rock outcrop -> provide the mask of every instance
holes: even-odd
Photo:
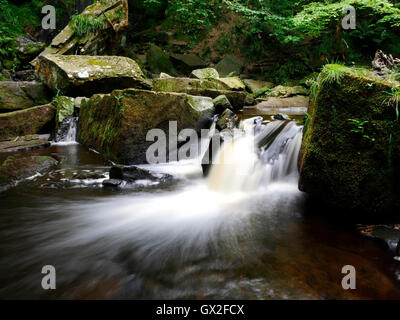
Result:
[[[69,55],[73,54],[92,55],[114,54],[118,52],[119,46],[125,41],[125,37],[122,32],[128,25],[128,0],[110,0],[108,1],[97,1],[93,4],[87,7],[80,15],[74,16],[66,27],[52,40],[51,45],[42,52],[42,55],[54,54]],[[33,62],[34,66],[37,62],[36,58]]]
[[[50,96],[43,84],[36,82],[29,82],[23,81],[19,82],[9,81],[0,81],[0,110],[5,112],[10,111],[20,110],[43,104],[50,102]]]
[[[300,189],[307,192],[315,199],[323,200],[334,208],[341,208],[341,212],[358,211],[365,215],[369,212],[380,213],[390,213],[399,212],[400,202],[400,124],[396,116],[396,103],[386,95],[396,84],[388,82],[374,75],[371,71],[348,68],[338,65],[326,65],[322,71],[315,99],[311,102],[309,112],[311,117],[306,125],[300,160]],[[329,80],[328,76],[335,72],[335,81]],[[396,89],[400,88],[398,83]]]
[[[42,55],[39,59],[36,69],[38,75],[43,82],[56,93],[60,91],[64,94],[70,96],[90,96],[96,93],[108,93],[115,89],[134,88],[150,89],[150,85],[145,80],[143,73],[137,63],[130,59],[125,57],[111,56],[94,56]]]
[[[146,149],[155,142],[146,141],[146,136],[149,130],[157,128],[162,129],[168,136],[169,121],[176,121],[178,133],[183,128],[194,128],[199,129],[210,125],[213,107],[212,99],[204,97],[196,97],[180,93],[155,92],[143,90],[128,89],[124,90],[116,90],[107,95],[97,94],[82,103],[80,111],[80,118],[78,130],[78,140],[83,144],[100,152],[107,158],[118,163],[131,164],[146,163]]]
[[[38,106],[18,111],[0,114],[0,139],[6,139],[11,137],[29,135],[29,134],[44,133],[50,132],[54,126],[55,108],[51,103],[46,105]]]

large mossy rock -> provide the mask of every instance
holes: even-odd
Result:
[[[8,156],[0,165],[0,193],[14,186],[19,182],[24,179],[28,178],[39,172],[42,172],[57,164],[59,162],[52,157],[46,156],[34,156],[20,157]]]
[[[36,82],[32,82],[22,81],[18,82],[10,81],[0,81],[0,110],[5,112],[18,110],[27,108],[39,105],[48,103],[50,100],[49,92],[48,92],[43,84]]]
[[[160,92],[171,92],[186,93],[190,95],[209,97],[213,99],[221,95],[225,95],[229,100],[233,107],[237,110],[241,109],[245,105],[246,96],[245,92],[230,90],[228,85],[218,79],[203,79],[181,78],[176,78],[162,79],[158,78],[153,80],[153,90]]]
[[[137,63],[127,57],[111,56],[79,56],[73,55],[69,56],[65,55],[41,55],[36,67],[36,71],[42,81],[56,93],[60,91],[64,94],[70,96],[90,96],[96,93],[109,93],[115,89],[136,88],[149,89],[150,85],[146,82],[143,74]]]
[[[361,211],[364,215],[368,212],[383,213],[398,213],[400,208],[400,125],[396,117],[395,104],[390,102],[388,98],[394,84],[376,77],[369,71],[349,68],[338,65],[326,65],[319,76],[319,88],[314,99],[311,103],[309,112],[311,117],[305,129],[300,160],[300,189],[310,194],[313,198],[325,201],[330,207],[344,209],[336,212]]]
[[[82,103],[80,111],[80,117],[78,129],[78,141],[84,145],[100,152],[108,159],[123,164],[131,164],[146,163],[146,149],[155,142],[146,142],[146,136],[149,130],[157,128],[162,129],[168,136],[169,121],[177,121],[177,131],[186,128],[198,129],[204,119],[205,126],[209,125],[213,107],[212,99],[205,97],[197,97],[179,93],[154,92],[150,91],[133,89],[117,90],[105,95],[97,94]]]
[[[117,53],[124,41],[125,37],[122,31],[128,26],[128,0],[110,0],[106,1],[97,1],[88,7],[77,17],[71,20],[65,28],[52,40],[51,45],[44,50],[42,55],[53,54],[71,54],[94,55],[114,54]],[[36,58],[33,62],[34,66],[37,62]]]
[[[166,53],[159,47],[157,45],[151,44],[146,54],[146,61],[151,72],[158,74],[159,73],[165,73],[173,75],[176,75],[177,73],[173,66],[172,62],[171,62],[167,53]]]
[[[28,135],[31,134],[51,132],[54,126],[55,108],[51,103],[46,105],[38,106],[18,111],[0,114],[0,139],[6,139],[11,137]]]
[[[244,66],[242,62],[236,57],[231,55],[227,55],[216,65],[216,69],[220,75],[221,76],[225,77],[229,75],[232,75],[239,76],[242,71]]]

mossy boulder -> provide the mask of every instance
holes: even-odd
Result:
[[[229,90],[228,85],[215,79],[203,79],[181,78],[166,78],[162,79],[158,78],[153,80],[153,90],[163,92],[183,92],[189,89],[208,89],[225,90]]]
[[[190,78],[203,79],[217,79],[219,78],[219,74],[217,70],[213,68],[204,68],[202,69],[197,69],[192,71],[190,75]]]
[[[50,55],[41,55],[36,67],[36,71],[41,80],[56,93],[60,91],[64,94],[70,96],[90,96],[95,93],[108,93],[115,89],[134,88],[150,89],[150,85],[145,80],[143,73],[137,63],[127,57],[111,56],[104,56]]]
[[[306,125],[300,159],[300,178],[299,185],[300,189],[307,192],[315,199],[323,200],[332,207],[342,209],[336,212],[354,212],[359,211],[365,214],[369,212],[380,213],[396,213],[400,208],[400,125],[396,117],[395,105],[388,100],[388,92],[392,92],[393,87],[398,85],[384,80],[375,76],[369,71],[345,67],[338,65],[326,65],[319,76],[318,87],[315,98],[310,105],[309,112],[311,117]]]
[[[20,157],[8,156],[0,165],[0,193],[14,186],[22,180],[34,175],[38,172],[42,172],[57,164],[59,162],[52,157],[46,156],[36,156]]]
[[[48,103],[50,100],[50,96],[48,92],[43,84],[37,82],[19,81],[20,82],[12,81],[0,81],[0,110],[5,112],[17,110],[24,109],[35,106]]]
[[[23,63],[26,63],[30,61],[40,54],[45,48],[46,46],[44,43],[40,42],[35,42],[25,37],[24,37],[19,36],[15,38],[16,43],[17,55],[18,59]]]
[[[146,163],[146,150],[153,142],[146,141],[146,136],[149,130],[157,128],[162,129],[168,135],[169,121],[177,121],[178,132],[184,128],[197,128],[205,119],[208,124],[212,114],[213,106],[212,99],[205,97],[197,97],[180,93],[160,92],[132,89],[116,90],[109,94],[97,94],[82,103],[80,111],[80,117],[78,129],[78,141],[84,145],[100,152],[108,159],[123,164],[131,164]]]
[[[177,72],[173,66],[173,65],[169,58],[168,54],[164,52],[161,48],[154,44],[151,44],[147,52],[146,57],[146,61],[151,72],[156,73],[165,73],[173,75],[177,75]]]
[[[221,76],[225,77],[229,75],[233,75],[238,76],[240,75],[244,67],[243,63],[236,57],[231,55],[227,55],[216,65],[216,69]]]
[[[238,110],[244,106],[246,98],[246,92],[229,90],[228,85],[218,80],[221,79],[202,79],[180,78],[160,79],[158,78],[153,80],[153,90],[160,92],[173,92],[186,93],[190,95],[209,97],[213,99],[221,95],[225,95],[229,100],[233,107]]]
[[[224,95],[220,95],[213,99],[213,102],[216,115],[217,114],[221,114],[227,109],[233,110],[233,108],[228,98]]]
[[[22,110],[0,114],[0,139],[5,139],[16,136],[20,136],[39,133],[45,133],[50,132],[54,129],[55,108],[51,103],[46,105],[38,106]]]

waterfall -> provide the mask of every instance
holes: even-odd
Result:
[[[212,166],[208,180],[208,189],[225,193],[229,193],[254,190],[259,187],[266,186],[274,182],[292,182],[297,183],[298,173],[297,165],[298,155],[300,150],[302,137],[302,126],[298,126],[294,121],[274,121],[263,126],[259,117],[255,117],[241,122],[238,129],[235,130],[234,138],[231,141],[225,142],[221,149],[218,153]]]
[[[61,123],[58,131],[56,137],[56,141],[57,143],[70,144],[76,143],[77,125],[79,117],[72,116],[68,116],[70,117],[65,118],[62,123]]]

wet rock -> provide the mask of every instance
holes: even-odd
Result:
[[[110,179],[116,179],[123,180],[129,182],[134,182],[138,180],[162,181],[166,181],[172,179],[172,176],[167,174],[160,174],[157,176],[149,171],[144,169],[139,168],[135,166],[131,166],[119,165],[118,164],[113,166],[110,170]]]
[[[87,7],[79,16],[92,22],[95,20],[100,25],[97,29],[92,31],[88,30],[81,30],[85,28],[76,27],[76,20],[72,19],[64,29],[52,40],[51,45],[42,52],[42,55],[57,54],[64,55],[77,54],[97,56],[96,55],[116,54],[126,39],[123,32],[128,25],[128,0],[111,0],[107,1],[97,1],[93,4]],[[36,59],[32,63],[34,66],[39,61]]]
[[[64,94],[70,96],[90,96],[95,93],[108,93],[115,89],[134,88],[150,89],[150,85],[146,82],[143,74],[137,63],[130,59],[125,57],[111,56],[82,56],[42,55],[39,59],[36,69],[38,75],[43,82],[56,93],[60,90]]]
[[[273,119],[278,120],[284,121],[285,120],[290,120],[289,116],[285,114],[279,113],[275,115],[274,114]]]
[[[82,171],[77,173],[72,176],[72,179],[77,179],[81,180],[94,179],[94,180],[106,178],[107,177],[103,174],[96,172],[90,172]]]
[[[46,156],[40,156],[18,157],[9,156],[3,162],[0,167],[0,193],[14,186],[19,182],[34,175],[34,174],[42,172],[57,164],[58,163],[54,158]]]
[[[167,54],[159,47],[153,44],[151,44],[151,45],[147,52],[146,57],[146,61],[150,70],[154,73],[165,73],[173,75],[176,75],[177,73],[172,63],[169,58],[168,54]]]
[[[277,97],[286,98],[299,95],[306,95],[308,94],[307,89],[301,86],[294,86],[292,87],[279,85],[275,87],[270,91],[265,94],[264,97]]]
[[[146,136],[149,130],[157,128],[162,129],[168,136],[169,121],[177,121],[177,132],[184,128],[191,128],[200,129],[203,121],[207,120],[203,127],[209,126],[213,109],[212,99],[205,97],[197,97],[178,93],[156,92],[132,89],[118,90],[106,95],[96,94],[81,105],[78,132],[78,139],[81,143],[102,153],[106,158],[119,163],[128,164],[146,163],[146,149],[155,142],[146,141]]]
[[[208,175],[210,171],[214,160],[223,142],[223,138],[220,132],[215,132],[211,137],[206,151],[202,159],[201,165],[203,174],[203,176],[208,176]]]
[[[398,161],[400,157],[400,127],[396,119],[396,106],[382,103],[382,92],[388,92],[392,90],[393,84],[378,77],[368,70],[361,70],[338,65],[326,65],[319,76],[323,79],[331,72],[340,73],[340,82],[331,84],[325,81],[320,82],[319,89],[315,98],[310,105],[309,111],[311,119],[306,127],[304,135],[300,158],[300,179],[299,186],[301,190],[316,198],[341,212],[361,213],[365,215],[392,215],[400,210],[400,200],[399,196],[400,184],[400,167]],[[355,119],[363,123],[363,132],[353,132],[356,124],[348,119]],[[389,140],[391,136],[391,151],[389,152]]]
[[[216,114],[222,114],[226,109],[230,109],[233,110],[233,108],[230,102],[226,96],[224,95],[220,95],[213,99],[214,109]]]
[[[85,97],[76,97],[74,100],[74,107],[79,109],[82,103],[85,99],[89,99]]]
[[[197,69],[192,71],[190,75],[190,78],[203,79],[217,79],[219,78],[219,74],[217,70],[213,68],[204,68],[202,69]]]
[[[102,183],[104,187],[117,188],[123,186],[123,180],[115,179],[107,179],[102,182]]]
[[[73,98],[68,97],[64,96],[60,96],[55,99],[53,103],[56,105],[56,133],[58,130],[59,126],[64,120],[66,118],[73,115],[74,111],[75,103],[75,99]]]
[[[205,62],[198,56],[194,54],[171,54],[170,57],[175,69],[179,72],[183,74],[188,75],[190,74],[192,70],[202,68],[206,66]]]
[[[400,255],[399,249],[400,237],[400,229],[399,229],[392,225],[370,225],[366,226],[362,225],[358,225],[358,229],[361,234],[375,239],[382,240],[386,245],[389,250],[395,255]]]
[[[249,91],[250,92],[254,94],[255,93],[259,90],[262,89],[266,89],[264,90],[270,89],[273,87],[273,83],[259,80],[248,79],[244,79],[243,82],[245,84]]]
[[[27,136],[17,137],[9,140],[0,141],[0,153],[9,152],[17,152],[26,151],[45,148],[50,146],[50,142],[48,141],[49,135],[29,135]]]
[[[23,81],[19,82],[9,81],[0,81],[0,110],[5,111],[12,111],[24,109],[39,105],[48,103],[50,100],[50,96],[45,87],[41,83],[35,82],[27,82]]]
[[[235,114],[229,109],[224,109],[226,110],[222,113],[217,122],[217,128],[220,130],[231,129],[231,130],[238,124],[239,120],[239,119],[236,114]]]
[[[240,75],[243,69],[243,64],[239,59],[234,56],[230,55],[226,55],[216,66],[216,69],[221,76],[225,77],[232,74],[237,76]]]
[[[0,139],[5,139],[18,136],[40,133],[51,132],[54,125],[55,111],[55,107],[51,104],[47,104],[22,110],[0,114]]]

